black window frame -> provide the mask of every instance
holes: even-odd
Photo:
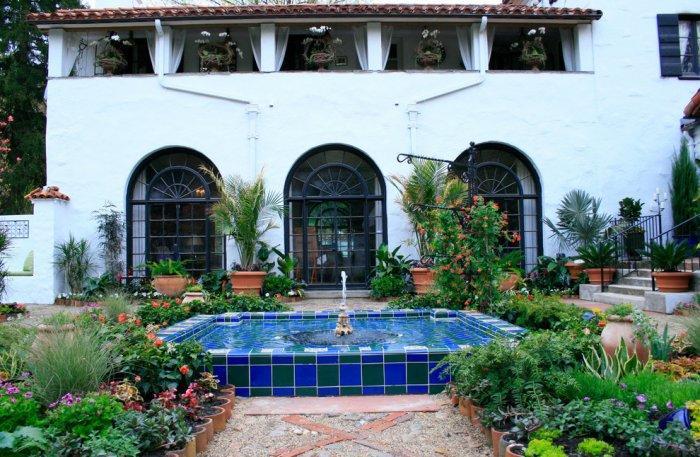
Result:
[[[681,63],[681,73],[680,78],[687,78],[696,79],[700,78],[700,35],[698,32],[698,28],[700,25],[700,15],[679,15],[679,44]],[[684,71],[683,59],[686,55],[684,49],[680,49],[680,22],[691,22],[690,33],[688,38],[691,49],[691,56],[693,60],[691,64],[693,68],[693,73],[688,73]]]

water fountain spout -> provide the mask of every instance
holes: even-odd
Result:
[[[347,275],[345,271],[341,271],[341,278],[342,290],[340,310],[337,323],[335,332],[336,336],[342,336],[349,335],[353,332],[353,328],[351,326],[349,322],[349,318],[346,311],[346,300],[347,296],[346,291],[346,285]]]

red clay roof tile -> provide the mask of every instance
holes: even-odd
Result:
[[[61,192],[57,186],[49,186],[45,187],[39,187],[35,189],[24,197],[29,200],[38,199],[58,199],[66,201],[70,200],[69,196]]]
[[[700,90],[697,91],[686,106],[684,110],[684,115],[687,117],[700,117]]]
[[[135,22],[152,21],[156,19],[171,20],[183,20],[203,18],[249,19],[253,18],[292,18],[307,17],[311,18],[336,17],[477,17],[483,16],[516,18],[549,19],[575,19],[596,20],[602,16],[602,11],[593,9],[548,7],[535,7],[511,4],[481,5],[436,4],[429,5],[407,4],[341,4],[337,5],[319,4],[299,4],[295,5],[257,5],[209,7],[199,6],[187,6],[148,8],[67,9],[49,13],[32,13],[28,15],[28,21],[37,24],[110,22]]]

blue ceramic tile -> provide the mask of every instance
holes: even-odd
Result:
[[[316,385],[316,365],[295,365],[295,386],[310,387]]]
[[[407,388],[407,393],[410,394],[426,394],[430,391],[427,385],[408,385]]]
[[[294,396],[294,388],[290,387],[286,387],[284,388],[273,388],[273,396],[292,397]]]
[[[362,388],[362,394],[365,395],[384,395],[384,387],[382,386],[368,386]]]
[[[318,395],[321,396],[338,396],[340,395],[340,391],[339,387],[319,387],[318,390]]]
[[[252,387],[272,387],[272,367],[269,365],[250,365],[250,382]]]
[[[361,364],[340,364],[340,382],[341,386],[358,386],[362,384],[361,373]]]
[[[384,365],[385,385],[402,385],[406,383],[406,363],[390,363]]]

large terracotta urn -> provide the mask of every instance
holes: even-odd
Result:
[[[634,334],[634,327],[631,318],[627,317],[623,317],[609,316],[606,324],[601,334],[601,343],[605,351],[608,355],[613,356],[621,342],[624,340],[627,347],[628,356],[635,353],[642,363],[646,363],[649,357],[649,349],[635,339]]]
[[[616,269],[614,268],[592,268],[584,270],[588,276],[590,284],[601,285],[606,285],[611,283],[613,279]]]
[[[189,278],[182,276],[169,275],[165,276],[153,276],[152,284],[156,291],[164,295],[172,297],[181,295],[186,289],[189,282]]]
[[[517,285],[520,279],[519,274],[515,273],[510,273],[500,282],[499,289],[502,292],[513,290]]]
[[[574,261],[570,261],[565,264],[565,268],[566,267],[569,273],[571,281],[577,281],[584,268],[582,263],[579,263]]]
[[[517,444],[510,444],[506,449],[505,453],[505,457],[519,457],[523,455],[524,453],[524,446],[516,443]]]
[[[420,295],[428,293],[433,286],[435,281],[435,274],[434,270],[427,268],[419,267],[415,267],[410,270],[412,275],[416,293]]]
[[[264,280],[267,273],[263,271],[234,271],[230,273],[230,279],[234,293],[246,295],[259,296],[261,291]]]
[[[690,291],[690,282],[693,275],[691,272],[653,272],[652,275],[654,277],[658,290],[662,292],[668,292],[673,293]]]
[[[508,433],[506,430],[499,430],[493,427],[489,430],[491,431],[491,435],[493,451],[493,457],[501,457],[501,438]]]

